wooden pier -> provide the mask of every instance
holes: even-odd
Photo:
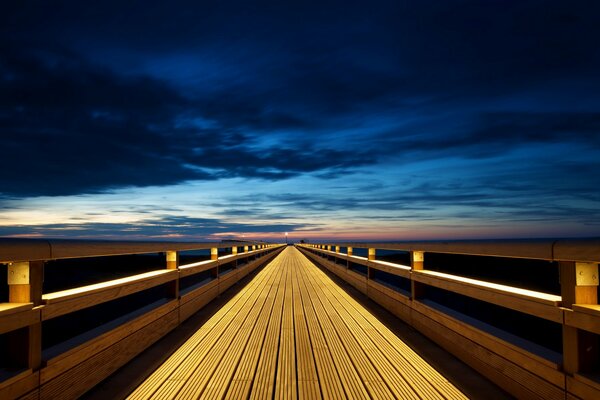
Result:
[[[325,273],[326,269],[516,398],[570,400],[600,398],[600,307],[598,303],[600,239],[301,244],[294,247],[260,242],[185,243],[181,242],[131,242],[0,239],[0,266],[8,276],[0,291],[0,399],[76,399],[107,379],[171,333],[226,291],[231,297],[179,347],[165,354],[163,363],[144,374],[128,392],[131,399],[220,398],[322,398],[329,399],[382,398],[459,399],[467,392],[456,376],[437,370]],[[47,290],[43,278],[50,269],[63,282],[55,260],[81,260],[75,266],[85,272],[86,260],[92,260],[105,272],[120,265],[114,258],[153,254],[152,265],[121,276],[85,284],[79,283],[76,276],[63,276],[70,283],[62,289]],[[204,259],[190,259],[190,252],[204,252]],[[248,284],[233,286],[243,278]]]
[[[464,395],[372,315],[294,248],[288,247],[242,290],[204,325],[138,388],[130,395],[129,399],[218,399],[222,398],[239,399],[296,399],[370,399],[462,399]]]

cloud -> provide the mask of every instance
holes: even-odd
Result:
[[[253,224],[233,223],[218,219],[169,216],[158,217],[145,219],[136,224],[120,223],[77,223],[51,224],[32,226],[21,225],[17,226],[0,226],[0,236],[11,237],[18,237],[22,236],[33,237],[67,238],[122,239],[132,240],[140,239],[181,240],[213,240],[226,234],[232,237],[239,237],[244,234],[259,235],[283,234],[285,232],[293,232],[297,230],[318,229],[319,224],[295,224],[287,223]]]
[[[186,98],[157,79],[119,76],[107,69],[94,66],[72,52],[55,48],[19,47],[5,44],[3,48],[4,60],[1,64],[2,78],[0,82],[0,146],[4,151],[3,163],[5,167],[0,170],[0,189],[3,194],[13,196],[62,195],[101,192],[126,186],[170,185],[193,180],[214,180],[226,177],[247,177],[278,180],[313,172],[327,172],[333,175],[374,161],[373,157],[363,152],[351,153],[308,145],[296,147],[272,143],[266,146],[257,144],[257,138],[245,132],[277,127],[287,128],[299,122],[276,113],[269,117],[259,110],[253,109],[259,117],[253,121],[239,117],[246,112],[237,108],[237,102],[223,108],[234,114],[238,113],[238,119],[216,119],[221,128],[204,127],[197,122],[203,114],[202,104]]]

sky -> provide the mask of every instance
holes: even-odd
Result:
[[[422,240],[573,237],[600,237],[600,2],[510,0],[332,1],[33,1],[3,2],[0,22],[0,236],[150,240],[213,240],[239,238],[283,241],[286,231],[291,240]]]

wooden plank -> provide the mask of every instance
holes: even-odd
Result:
[[[30,392],[23,396],[19,397],[19,400],[39,400],[39,389],[37,389]]]
[[[435,396],[436,390],[440,391],[449,399],[461,398],[462,394],[457,389],[441,376],[411,350],[361,306],[352,299],[340,288],[335,285],[330,285],[329,288],[335,288],[341,299],[345,299],[346,303],[335,308],[339,310],[356,308],[354,310],[363,309],[364,314],[360,313],[354,314],[363,317],[360,325],[371,326],[369,336],[378,340],[377,346],[385,350],[386,357],[392,357],[393,362],[390,363],[397,369],[396,374],[392,374],[389,370],[384,369],[388,366],[383,366],[382,371],[386,372],[386,378],[392,381],[398,376],[409,374],[410,379],[405,379],[424,393],[433,390],[429,395],[423,394],[424,398]],[[402,349],[402,354],[412,354],[410,361],[406,360],[399,354],[398,349]],[[397,393],[402,393],[401,385],[396,381],[396,393],[401,397],[403,396]],[[388,331],[389,338],[380,337],[381,333]],[[407,306],[405,316],[410,316],[410,310]],[[422,371],[422,375],[414,375],[417,371]],[[377,364],[384,363],[380,358]],[[398,305],[402,306],[404,305],[394,302]],[[410,396],[406,392],[404,396]],[[405,385],[403,390],[407,390]]]
[[[598,304],[573,304],[572,307],[573,311],[584,313],[588,314],[593,316],[600,317],[600,305]]]
[[[279,342],[284,299],[282,295],[277,296],[273,307],[260,357],[255,374],[252,387],[249,396],[250,399],[264,399],[273,397],[274,389],[273,384],[275,377],[277,364],[277,356],[279,349]],[[280,265],[281,259],[275,261],[269,266],[273,268]],[[282,269],[281,277],[285,277],[287,271]],[[279,283],[279,290],[283,289],[281,283]]]
[[[9,332],[28,326],[41,322],[41,310],[39,306],[38,308],[21,311],[8,314],[0,317],[0,334],[3,334]]]
[[[45,306],[42,310],[42,320],[47,320],[59,316],[119,298],[166,283],[176,279],[178,275],[178,271],[163,269],[105,282],[47,294],[43,295],[43,299]]]
[[[519,399],[526,399],[545,400],[544,394],[539,394],[535,388],[531,389],[524,386],[510,377],[504,374],[501,369],[488,364],[479,356],[475,355],[464,349],[467,345],[461,346],[462,342],[456,343],[456,338],[452,335],[446,335],[445,331],[439,329],[434,325],[429,325],[427,321],[421,321],[421,314],[415,313],[413,326],[426,336],[467,364],[479,373],[487,377],[507,392]],[[474,346],[478,346],[472,342],[469,345]]]
[[[224,292],[237,282],[239,279],[238,271],[236,270],[232,270],[224,275],[220,275],[218,279],[219,290],[219,294]]]
[[[596,399],[600,398],[600,382],[588,378],[584,376],[576,373],[573,377],[569,376],[566,377],[567,387],[567,391],[571,394],[583,399]]]
[[[567,261],[600,262],[600,239],[583,239],[579,240],[575,239],[567,240],[559,240],[555,242],[553,247],[554,259],[558,261]]]
[[[226,394],[229,384],[234,377],[240,360],[248,349],[248,345],[251,343],[251,338],[256,337],[255,331],[265,327],[257,323],[259,319],[265,319],[270,315],[277,292],[277,287],[271,286],[264,289],[257,297],[256,301],[252,306],[246,318],[235,334],[235,338],[229,346],[221,348],[222,358],[216,356],[213,367],[213,374],[206,383],[206,387],[202,393],[201,398],[209,399],[222,398]]]
[[[104,379],[116,370],[177,326],[178,322],[178,311],[172,311],[164,317],[153,322],[99,353],[65,372],[54,379],[41,386],[40,399],[76,399],[92,387]]]
[[[351,285],[364,294],[368,293],[367,292],[367,278],[360,274],[350,270],[347,270],[346,276],[344,279]]]
[[[368,297],[393,314],[397,317],[410,324],[411,306],[399,301],[395,298],[390,297],[388,294],[381,292],[374,287],[370,285],[368,288]]]
[[[339,315],[339,322],[336,326],[346,325],[348,329],[360,344],[369,359],[381,375],[384,381],[398,398],[441,398],[437,389],[417,373],[417,369],[410,365],[401,357],[393,358],[393,354],[399,356],[398,350],[387,343],[382,342],[383,338],[382,333],[388,329],[377,321],[377,328],[371,328],[371,324],[364,319],[364,314],[371,314],[361,306],[348,301],[349,296],[337,287],[334,283],[329,281],[325,285],[325,290],[329,292],[327,298],[331,300],[333,307]],[[370,390],[378,390],[378,392],[372,392],[371,395],[377,398],[385,396],[381,392],[382,388],[368,381]],[[453,386],[450,398],[456,399],[461,397]],[[433,375],[434,371],[430,368],[427,375]],[[412,354],[405,350],[404,354]],[[318,271],[312,274],[319,275]]]
[[[218,266],[218,260],[206,260],[198,262],[187,264],[179,266],[180,276],[181,278],[185,277],[206,271],[214,268]]]
[[[45,383],[71,368],[83,362],[116,343],[122,340],[139,330],[177,309],[178,305],[178,300],[173,300],[156,308],[155,308],[140,316],[109,331],[97,336],[90,340],[61,354],[51,358],[46,361],[46,367],[41,370],[41,375],[40,379],[41,385]]]
[[[371,292],[371,290],[375,290],[380,292],[384,294],[392,299],[405,305],[410,306],[412,300],[408,296],[392,288],[373,280],[368,280],[367,285],[368,285],[367,289],[368,293],[367,294]]]
[[[201,356],[195,351],[200,345],[207,349],[211,346],[214,340],[218,340],[222,325],[230,322],[226,317],[235,312],[237,308],[244,304],[246,300],[245,295],[256,289],[258,284],[263,284],[267,276],[263,273],[257,276],[247,287],[242,290],[227,303],[160,367],[135,391],[130,396],[130,398],[145,399],[154,395],[157,390],[161,389],[164,394],[176,393],[180,386],[179,381],[166,381],[183,362],[192,358]]]
[[[560,305],[561,297],[545,293],[538,292],[462,277],[431,271],[413,271],[412,280],[487,302],[546,319],[558,323],[562,323],[563,319],[562,311],[558,306]]]
[[[292,285],[293,287],[293,272],[291,268],[289,257],[285,266],[286,270],[285,289],[283,296],[284,302],[283,307],[278,358],[277,363],[277,372],[275,382],[275,398],[297,399],[297,387],[295,342],[293,305],[294,299]]]
[[[236,245],[241,246],[249,244],[242,242],[233,242],[225,244],[221,243],[165,242],[103,241],[71,240],[49,240],[52,250],[52,258],[72,258],[115,255],[139,254],[146,253],[170,251],[178,251],[195,250],[215,248],[228,248]]]
[[[193,300],[199,296],[200,296],[216,287],[218,292],[218,279],[213,279],[207,283],[194,289],[189,291],[182,294],[180,300],[182,305],[186,303]]]
[[[24,303],[0,303],[0,319],[6,316],[13,314],[31,310],[33,307],[33,302],[26,302]]]
[[[219,290],[218,285],[211,285],[211,287],[199,294],[192,297],[188,297],[185,303],[180,304],[180,318],[182,322],[193,315],[209,303],[219,295]],[[216,279],[214,283],[217,283]]]
[[[379,243],[365,243],[351,242],[333,243],[342,247],[363,248],[370,248],[405,251],[416,251],[458,254],[505,257],[553,260],[553,247],[556,241],[543,239],[541,240],[491,240],[469,241],[438,241]],[[593,242],[588,245],[593,246]]]
[[[564,310],[565,324],[569,326],[584,330],[590,332],[600,335],[600,315],[585,311],[581,311],[585,308],[581,307],[577,307],[573,305],[574,311],[566,309]]]
[[[29,392],[36,390],[39,386],[39,372],[33,372],[29,369],[24,371],[13,377],[7,380],[0,382],[0,399],[15,399],[25,395]]]
[[[327,278],[308,273],[312,286],[318,288],[315,293],[322,306],[325,313],[324,318],[328,318],[330,323],[337,333],[343,347],[350,359],[362,381],[364,387],[371,397],[376,398],[394,398],[394,395],[383,379],[375,364],[378,354],[378,350],[373,347],[365,347],[365,342],[360,342],[357,337],[358,331],[352,332],[342,319],[349,316],[341,310],[336,310],[335,296],[327,296],[328,285],[334,284]],[[413,394],[413,398],[418,398],[412,391],[408,390],[404,394]],[[338,315],[338,311],[344,313]],[[395,376],[390,379],[395,380]],[[387,367],[391,367],[388,363]]]
[[[412,267],[399,264],[377,260],[372,260],[368,262],[368,267],[395,275],[400,276],[406,278],[411,278],[410,272]]]
[[[275,296],[269,296],[261,313],[257,320],[246,347],[246,350],[242,356],[233,376],[231,382],[225,395],[225,399],[248,399],[261,355],[274,303],[275,303]]]
[[[529,396],[542,399],[564,399],[564,389],[552,384],[523,368],[490,351],[484,347],[445,327],[436,321],[420,313],[415,311],[412,317],[414,326],[428,336],[432,335],[433,330],[435,339],[439,344],[458,357],[462,359],[471,359],[464,355],[474,356],[493,369],[509,378],[509,382],[512,380],[511,384],[502,388],[517,396],[522,396],[524,387],[531,392]],[[496,375],[493,379],[499,379]]]
[[[303,307],[298,275],[300,271],[297,267],[298,263],[293,263],[292,267],[293,290],[292,288],[294,301],[293,305],[294,327],[296,346],[297,374],[298,386],[298,397],[301,399],[320,399],[322,398],[319,386],[318,376],[314,356],[311,345],[308,327]]]
[[[564,388],[564,375],[561,370],[561,364],[535,354],[522,347],[517,346],[498,337],[488,333],[419,302],[413,302],[413,309],[426,316],[434,320],[445,327],[461,335],[508,360],[547,380],[557,386]]]
[[[321,327],[315,310],[312,304],[312,287],[308,286],[304,274],[298,274],[298,281],[300,296],[309,334],[313,354],[314,358],[322,395],[324,399],[337,399],[345,397],[344,388],[333,358]]]
[[[132,399],[163,398],[172,398],[176,396],[187,379],[194,371],[196,365],[202,361],[220,338],[223,332],[233,321],[232,316],[237,314],[240,309],[247,303],[252,295],[272,279],[272,275],[263,269],[250,284],[241,290],[180,347],[175,353],[128,397]]]
[[[337,285],[330,285],[329,288],[337,293],[337,299],[342,302],[341,308],[359,311],[353,314],[354,318],[365,331],[370,333],[369,336],[390,360],[397,369],[399,374],[410,374],[410,382],[417,383],[424,378],[431,386],[450,399],[461,398],[463,395],[457,389],[420,357],[408,346],[379,321],[360,304]],[[406,314],[410,313],[410,309],[406,308]],[[418,385],[428,385],[423,382]],[[396,303],[403,307],[405,305]],[[422,376],[415,375],[415,373]]]
[[[336,328],[329,319],[325,308],[318,297],[319,288],[314,285],[306,276],[305,278],[309,296],[318,321],[335,365],[347,397],[356,399],[363,398],[369,398],[369,394],[367,389],[364,384],[360,374],[353,363],[349,354],[347,353],[341,340],[337,333]]]

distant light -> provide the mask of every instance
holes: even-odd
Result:
[[[288,236],[288,232],[285,232],[285,235]]]

